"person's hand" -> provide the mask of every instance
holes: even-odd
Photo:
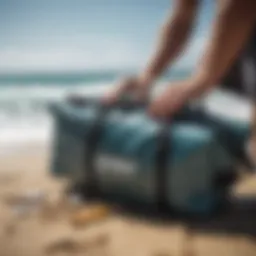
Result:
[[[136,100],[143,100],[147,98],[149,91],[149,87],[151,83],[150,79],[148,79],[145,77],[127,77],[129,78],[124,78],[113,87],[115,88],[112,89],[104,95],[103,100],[105,103],[109,104],[113,103],[117,101],[124,95],[127,93],[132,93]]]
[[[149,112],[153,117],[160,118],[170,118],[185,105],[191,96],[191,83],[190,79],[185,81],[181,81],[175,82],[170,85],[154,100],[153,101],[149,107]]]

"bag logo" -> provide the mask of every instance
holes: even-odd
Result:
[[[134,175],[136,171],[137,167],[137,163],[136,165],[133,160],[118,157],[108,154],[102,154],[100,153],[96,155],[95,160],[95,167],[96,171],[100,174],[109,175],[111,175],[116,178],[118,177],[121,178],[128,178]]]

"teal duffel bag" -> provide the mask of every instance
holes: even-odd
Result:
[[[237,155],[230,151],[234,147],[227,141],[221,140],[230,134],[226,124],[200,110],[189,108],[185,109],[174,118],[171,126],[166,122],[158,122],[147,115],[143,106],[136,106],[130,103],[121,103],[106,109],[95,101],[87,100],[79,102],[66,102],[56,105],[52,109],[55,121],[55,138],[53,146],[52,173],[59,175],[67,175],[74,183],[79,183],[87,194],[102,195],[127,201],[131,201],[173,209],[179,212],[194,214],[208,214],[213,212],[225,199],[236,172],[234,165]]]

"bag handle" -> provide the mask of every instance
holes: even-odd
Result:
[[[125,111],[135,111],[140,109],[144,109],[149,105],[149,100],[143,102],[134,100],[128,95],[124,96],[118,101],[113,104],[107,104],[101,103],[99,99],[95,98],[82,97],[78,96],[72,96],[68,98],[68,101],[77,106],[94,106],[98,108],[98,112],[97,117],[90,131],[90,136],[88,136],[88,140],[85,142],[87,150],[87,154],[85,166],[86,169],[88,184],[86,193],[91,196],[96,196],[100,191],[98,184],[98,178],[94,166],[93,161],[95,152],[97,148],[97,143],[101,135],[103,122],[102,121],[111,109],[119,109]],[[156,198],[158,209],[163,210],[167,210],[167,178],[168,158],[170,150],[171,150],[170,145],[169,131],[170,121],[168,120],[158,120],[161,124],[158,137],[158,149],[156,155],[155,171],[156,189]]]

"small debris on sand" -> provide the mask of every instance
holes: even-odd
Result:
[[[11,210],[12,213],[15,218],[23,219],[27,219],[30,215],[35,209],[27,206],[25,205],[16,205],[12,207]]]
[[[59,195],[56,197],[47,198],[43,204],[40,210],[40,215],[41,219],[46,220],[56,220],[57,218],[70,216],[70,214],[71,214],[81,208],[84,207],[83,202],[80,198],[79,195]]]
[[[11,236],[15,235],[15,234],[17,231],[17,223],[13,222],[10,222],[6,224],[4,228],[4,231],[5,235]]]
[[[79,228],[97,221],[99,221],[107,217],[110,213],[110,208],[104,205],[102,205],[98,204],[100,205],[95,205],[91,206],[87,205],[84,207],[76,211],[71,217],[71,223],[74,227]]]
[[[163,252],[159,252],[161,253],[156,253],[151,256],[173,256],[171,254]]]
[[[7,194],[3,199],[4,203],[8,206],[10,207],[11,212],[15,218],[26,218],[32,213],[36,212],[46,199],[46,195],[44,191],[36,190],[32,190],[22,193],[19,194],[15,193],[16,194],[11,193]]]
[[[4,201],[7,205],[12,206],[19,206],[35,207],[41,205],[41,204],[46,198],[46,194],[43,192],[45,191],[35,190],[30,190],[32,191],[27,191],[23,193],[17,194],[8,194],[4,199]]]
[[[92,241],[90,242],[96,246],[101,247],[103,247],[109,244],[110,240],[110,235],[108,234],[101,234],[103,235],[99,235]]]
[[[46,251],[47,255],[50,254],[54,254],[62,252],[72,253],[85,252],[84,249],[82,252],[81,249],[82,249],[77,241],[74,240],[70,238],[63,238],[65,239],[61,239],[58,241],[54,242],[48,246],[46,247]]]
[[[70,205],[74,207],[78,207],[82,205],[84,203],[82,197],[78,194],[73,193],[69,195],[68,194],[67,199]]]
[[[50,221],[51,219],[51,221],[55,220],[60,217],[60,210],[57,206],[57,205],[49,201],[46,201],[41,207],[39,212],[39,216],[41,220],[45,220]]]
[[[84,253],[88,251],[89,250],[96,249],[100,249],[104,247],[109,241],[109,237],[107,234],[103,234],[89,240],[82,241],[78,241],[71,238],[64,238],[59,240],[52,243],[46,247],[46,251],[47,255],[50,254],[54,254],[63,252],[68,253]]]
[[[182,256],[194,256],[196,255],[194,245],[194,233],[192,229],[190,228],[186,228],[185,230],[185,234],[182,246]]]
[[[44,192],[40,190],[32,190],[21,193],[17,193],[19,192],[12,193],[10,192],[4,196],[2,198],[4,203],[8,206],[9,210],[8,216],[9,216],[8,220],[6,222],[3,226],[3,230],[5,235],[8,236],[12,236],[16,234],[19,226],[20,220],[28,219],[31,215],[31,214],[36,212],[39,208],[41,204],[45,201],[46,196]]]

